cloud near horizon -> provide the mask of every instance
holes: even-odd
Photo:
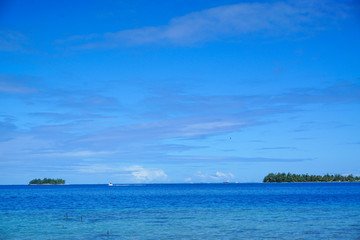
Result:
[[[99,33],[95,33],[85,36],[73,36],[66,39],[55,41],[59,44],[63,44],[70,43],[74,49],[108,49],[131,45],[158,44],[187,45],[205,41],[215,41],[219,39],[236,38],[249,34],[254,34],[261,33],[267,36],[274,36],[308,31],[312,29],[320,29],[337,19],[347,16],[345,5],[332,1],[277,1],[270,3],[241,3],[216,7],[174,18],[170,20],[168,24],[160,26],[148,26],[143,28],[122,30],[117,32]]]
[[[88,165],[78,166],[76,170],[81,173],[92,174],[108,174],[113,177],[120,176],[130,179],[128,181],[147,182],[162,181],[166,181],[168,177],[166,173],[162,169],[154,168],[145,168],[139,165],[126,166],[120,167],[103,164],[90,164]]]
[[[214,173],[205,173],[201,171],[197,171],[192,177],[185,178],[185,182],[216,182],[229,181],[235,178],[234,174],[230,172],[229,173],[225,173],[218,171],[217,171]]]

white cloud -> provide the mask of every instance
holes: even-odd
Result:
[[[207,176],[205,175],[200,171],[199,170],[196,174],[196,178],[197,177],[205,179]]]
[[[212,178],[217,179],[230,179],[234,178],[234,175],[231,173],[226,173],[228,174],[221,172],[217,171],[215,175],[211,176]]]
[[[126,171],[128,171],[132,173],[130,174],[136,178],[136,180],[143,182],[149,182],[161,180],[166,180],[168,176],[165,173],[162,169],[148,168],[144,168],[140,166],[136,165],[134,166],[133,166],[122,168]]]
[[[112,166],[105,164],[92,164],[88,165],[84,165],[76,168],[78,171],[83,173],[106,174],[110,174],[116,176],[121,176],[125,177],[131,181],[142,182],[149,182],[166,181],[168,177],[166,173],[162,169],[154,168],[145,168],[139,165],[127,166],[124,167]]]
[[[192,178],[189,177],[189,178],[184,179],[185,182],[192,182]]]
[[[235,176],[231,173],[225,173],[218,171],[217,171],[214,173],[210,174],[206,173],[201,173],[203,172],[199,171],[195,174],[195,177],[201,181],[207,181],[211,182],[216,181],[227,181],[231,179],[234,179]]]

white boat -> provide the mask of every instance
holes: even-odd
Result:
[[[111,183],[109,183],[108,186],[113,186],[113,184]]]

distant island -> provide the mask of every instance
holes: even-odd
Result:
[[[275,182],[279,183],[284,182],[353,182],[360,181],[360,177],[358,176],[354,176],[351,174],[347,176],[343,176],[339,174],[331,175],[327,174],[322,176],[320,175],[315,175],[301,174],[281,173],[273,174],[275,173],[271,173],[264,177],[263,182],[266,183],[270,183]]]
[[[29,182],[29,185],[52,185],[65,184],[65,180],[61,179],[56,179],[46,178],[42,179],[44,180],[38,179],[34,179]]]

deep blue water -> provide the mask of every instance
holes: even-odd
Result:
[[[360,183],[288,183],[284,184],[173,184],[131,185],[110,187],[106,185],[25,186],[0,186],[0,239],[138,239],[277,239],[360,239]]]

